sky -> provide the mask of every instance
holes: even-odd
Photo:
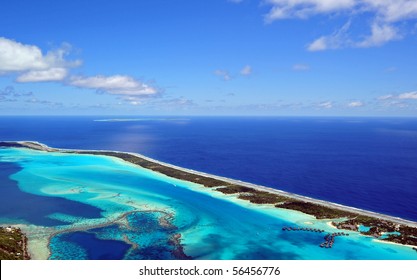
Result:
[[[279,116],[417,116],[417,0],[166,0],[111,0],[107,1],[53,0],[15,0],[2,2],[0,12],[0,115],[234,115]]]

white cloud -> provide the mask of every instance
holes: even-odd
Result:
[[[64,68],[49,68],[51,69],[43,70],[32,70],[25,73],[19,76],[16,80],[18,82],[35,82],[56,81],[60,81],[64,79],[67,75],[68,71]]]
[[[371,23],[369,27],[370,33],[365,39],[359,40],[348,39],[348,37],[338,37],[334,34],[325,36],[321,36],[308,45],[308,50],[315,51],[340,48],[345,47],[369,47],[380,46],[386,43],[395,40],[399,40],[405,36],[398,31],[402,22],[417,19],[417,0],[265,0],[266,3],[271,6],[270,10],[265,16],[265,21],[268,22],[290,18],[307,19],[313,16],[322,15],[328,15],[337,16],[341,14],[345,16],[364,14],[371,17]]]
[[[417,91],[412,91],[414,92],[410,92],[399,94],[398,97],[400,99],[406,99],[417,100]]]
[[[34,45],[27,45],[4,37],[0,37],[0,74],[13,74],[17,75],[16,81],[21,83],[32,82],[60,81],[67,85],[72,85],[81,88],[85,88],[94,89],[111,94],[118,95],[122,99],[136,105],[140,104],[142,97],[156,96],[159,90],[154,87],[126,75],[103,76],[99,75],[90,77],[74,76],[68,78],[70,68],[80,66],[81,60],[69,61],[65,59],[71,48],[69,44],[64,44],[59,48],[43,54],[40,48]]]
[[[384,19],[384,21],[391,22],[395,22],[415,18],[417,17],[417,1],[413,0],[368,0],[358,1],[356,2],[363,2],[365,6],[367,6],[369,10],[374,10],[378,15],[380,17]]]
[[[251,75],[252,73],[252,67],[249,65],[247,65],[241,69],[240,74],[246,76]]]
[[[138,96],[124,96],[122,99],[132,105],[136,105],[135,106],[144,104],[143,100],[142,99],[137,97]]]
[[[399,94],[392,94],[381,96],[377,98],[378,105],[385,107],[409,108],[413,106],[415,107],[417,99],[417,91],[412,91],[410,92],[406,92]]]
[[[47,52],[44,55],[39,47],[32,45],[27,45],[0,36],[0,73],[6,74],[9,73],[17,73],[22,75],[16,79],[21,82],[44,81],[55,81],[64,79],[67,73],[66,69],[70,67],[75,67],[80,65],[82,61],[66,61],[65,57],[69,52],[70,47],[68,44],[64,44],[61,48]]]
[[[107,92],[111,94],[131,96],[150,96],[154,95],[158,93],[157,89],[133,78],[132,77],[123,75],[105,76],[97,75],[99,76],[87,77],[72,77],[69,83],[71,85],[82,88],[87,88],[101,90]]]
[[[339,12],[344,12],[349,13],[353,12],[360,13],[372,13],[375,17],[380,18],[384,21],[389,22],[394,22],[416,18],[417,16],[417,2],[414,0],[265,0],[266,3],[272,6],[270,11],[265,17],[266,21],[272,21],[287,18],[306,18],[320,14],[327,14]]]
[[[365,104],[363,102],[359,101],[353,101],[349,103],[348,102],[348,107],[353,107],[351,108],[359,107],[363,107]]]
[[[377,99],[380,100],[384,100],[393,99],[394,97],[394,95],[393,95],[389,94],[391,95],[386,95],[378,97]]]
[[[322,51],[328,49],[329,47],[328,48],[329,43],[327,41],[329,40],[325,37],[327,36],[323,36],[319,38],[318,38],[308,45],[307,49],[310,51]]]
[[[24,45],[15,41],[0,37],[0,71],[4,72],[15,71],[22,71],[36,69],[46,69],[48,66],[48,64],[43,56],[41,51],[38,47],[30,45]]]
[[[384,23],[380,23],[374,22],[372,25],[371,30],[371,34],[361,42],[357,43],[358,48],[359,47],[367,47],[380,46],[388,42],[395,40],[401,39],[402,36],[400,35],[398,30],[394,26]]]
[[[292,67],[293,70],[296,71],[306,71],[310,69],[310,66],[306,64],[294,64]]]
[[[348,33],[350,26],[350,20],[340,29],[336,31],[332,34],[327,36],[322,36],[315,40],[306,47],[310,51],[321,51],[331,49],[337,49],[349,47],[356,47],[365,48],[379,46],[391,41],[398,40],[402,38],[397,28],[389,24],[378,22],[374,22],[371,27],[371,34],[366,37],[362,41],[356,42],[352,41],[349,37]]]
[[[343,25],[340,29],[335,31],[333,34],[326,36],[322,36],[311,43],[307,46],[307,50],[312,51],[323,51],[329,49],[336,49],[344,47],[352,43],[349,41],[347,33],[350,27],[351,22],[349,21]]]
[[[319,108],[323,108],[328,109],[333,108],[334,105],[333,104],[331,101],[326,101],[328,102],[322,102],[317,105]]]
[[[357,0],[267,0],[265,1],[273,6],[270,11],[265,17],[265,21],[270,22],[276,20],[288,18],[307,18],[314,15],[324,13],[331,13],[346,10],[353,8],[356,4]]]
[[[221,77],[223,80],[227,81],[231,80],[231,77],[228,71],[222,70],[215,70],[214,74]]]

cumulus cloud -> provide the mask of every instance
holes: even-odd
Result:
[[[317,107],[326,109],[330,109],[333,108],[334,105],[333,102],[329,101],[325,101],[327,102],[322,102],[318,104],[317,103]]]
[[[67,74],[67,68],[79,66],[82,62],[80,60],[72,61],[66,61],[65,56],[69,54],[70,47],[68,44],[64,44],[58,49],[50,51],[45,54],[43,54],[40,48],[36,46],[23,44],[0,36],[0,73],[6,74],[11,73],[16,73],[19,75],[17,79],[18,82],[28,82],[51,81],[63,80]]]
[[[417,1],[413,0],[264,0],[271,7],[269,11],[265,16],[265,21],[269,23],[278,20],[291,18],[304,19],[319,15],[340,15],[348,16],[362,14],[366,14],[371,16],[368,35],[360,35],[366,39],[354,41],[348,38],[339,36],[336,34],[321,36],[308,45],[308,50],[315,51],[348,47],[371,47],[380,46],[386,43],[394,40],[398,40],[404,37],[399,30],[400,23],[410,20],[417,20]]]
[[[68,73],[67,69],[63,68],[49,68],[51,69],[43,70],[34,70],[24,73],[18,77],[17,77],[16,81],[19,82],[35,82],[56,81],[60,81],[64,79],[67,75]]]
[[[266,4],[267,3],[273,6],[272,7],[268,14],[265,17],[265,21],[270,22],[276,20],[288,18],[307,18],[313,15],[324,13],[329,13],[341,11],[351,9],[356,5],[357,0],[266,0]]]
[[[144,97],[157,96],[160,90],[153,86],[126,75],[119,75],[107,76],[99,75],[87,77],[81,76],[69,76],[69,69],[81,65],[81,60],[70,61],[65,58],[70,53],[71,46],[67,44],[63,44],[60,48],[50,51],[44,54],[38,46],[25,44],[4,37],[0,37],[0,74],[16,74],[16,82],[24,83],[29,82],[43,82],[52,81],[74,86],[81,88],[94,89],[98,91],[116,95],[121,99],[129,102],[134,105],[139,105]],[[13,88],[8,88],[0,92],[0,101],[7,101],[14,100],[14,97],[19,97]],[[33,97],[25,102],[30,103],[36,103],[47,104],[47,101],[40,100]]]
[[[349,103],[348,102],[348,107],[353,107],[351,108],[359,107],[363,107],[365,104],[363,102],[359,101],[353,101]]]
[[[371,27],[371,34],[366,38],[362,41],[357,43],[358,48],[359,47],[367,47],[380,46],[388,42],[401,39],[402,37],[399,33],[399,31],[393,26],[385,23],[375,22],[374,22]]]
[[[402,108],[416,108],[417,102],[417,91],[412,91],[410,92],[406,92],[398,94],[392,94],[381,96],[377,98],[378,105],[387,108],[391,107]]]
[[[385,100],[417,100],[417,91],[410,91],[412,92],[407,92],[395,95],[391,94],[378,97],[377,99],[380,100],[384,101]]]
[[[367,0],[359,1],[361,0],[356,0],[356,2],[363,2],[363,5],[369,10],[373,11],[386,22],[396,22],[409,19],[413,19],[417,18],[417,2],[414,0]]]
[[[217,76],[221,77],[224,81],[228,81],[232,79],[232,78],[228,71],[224,70],[222,70],[218,69],[220,70],[216,70],[215,69],[214,74]]]
[[[147,96],[154,95],[158,93],[157,89],[133,78],[129,76],[122,75],[106,76],[96,75],[98,76],[86,77],[78,76],[72,77],[69,83],[71,85],[82,88],[87,88],[99,90],[113,94],[119,95],[136,96]]]
[[[307,46],[307,50],[312,51],[322,51],[332,49],[337,49],[350,47],[359,48],[366,48],[380,46],[388,42],[401,39],[403,37],[395,26],[386,23],[376,22],[372,23],[370,34],[363,39],[359,41],[353,41],[350,37],[348,33],[350,26],[350,21],[330,35],[322,36],[315,40]]]
[[[398,96],[399,99],[406,99],[417,100],[417,91],[412,91],[414,92],[408,92],[400,94]]]
[[[243,67],[240,72],[241,75],[248,76],[252,74],[252,67],[249,65],[247,65]]]
[[[386,22],[395,22],[409,19],[413,19],[417,17],[417,2],[414,0],[265,0],[266,3],[272,6],[269,12],[265,17],[265,21],[271,21],[288,18],[308,18],[319,14],[342,13],[353,13],[351,12],[362,13],[366,12],[370,13]]]

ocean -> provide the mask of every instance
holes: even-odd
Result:
[[[417,118],[303,117],[123,117],[119,119],[112,117],[90,116],[88,117],[0,117],[0,140],[30,140],[42,142],[52,147],[82,149],[104,149],[137,152],[155,159],[183,167],[245,181],[337,203],[417,221]]]
[[[319,247],[326,235],[338,231],[325,220],[317,220],[310,215],[266,205],[257,205],[187,182],[168,177],[111,157],[43,152],[25,149],[7,148],[0,150],[0,224],[14,224],[22,228],[29,236],[29,249],[35,259],[180,259],[188,256],[194,259],[416,259],[415,250],[398,245],[381,243],[355,232],[349,232],[350,236],[338,237],[332,250]],[[111,119],[100,117],[1,117],[0,122],[1,140],[29,140],[42,142],[52,147],[80,149],[101,149],[137,152],[156,159],[184,167],[250,182],[330,201],[417,221],[415,200],[417,191],[417,119],[333,118],[214,118],[192,117],[129,118]],[[285,226],[310,227],[324,230],[326,232],[287,232],[280,229]]]

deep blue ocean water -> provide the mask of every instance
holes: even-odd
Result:
[[[112,240],[104,240],[96,238],[93,233],[85,232],[74,232],[63,234],[53,237],[51,241],[53,257],[52,259],[66,259],[68,255],[81,257],[82,256],[90,260],[112,260],[123,259],[124,254],[130,249],[130,245],[120,241]],[[61,245],[64,244],[70,244],[70,246],[52,246],[57,243]],[[80,254],[80,250],[84,251],[85,256]]]
[[[34,140],[58,148],[105,149],[138,152],[150,157],[184,167],[259,184],[321,199],[413,220],[417,222],[417,118],[299,118],[295,117],[281,118],[218,117],[145,118],[127,122],[99,122],[93,121],[104,117],[0,117],[0,140]]]

